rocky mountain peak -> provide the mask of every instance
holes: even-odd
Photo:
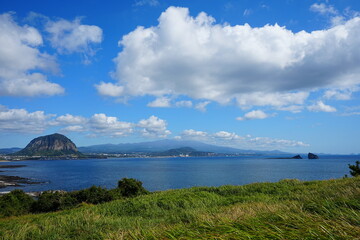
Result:
[[[76,155],[80,154],[76,146],[70,139],[63,135],[56,133],[54,134],[38,137],[34,139],[23,149],[15,154],[16,155],[39,156],[53,156],[70,155],[74,154]]]

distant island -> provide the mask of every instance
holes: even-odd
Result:
[[[296,155],[292,157],[281,157],[269,158],[272,159],[304,159],[300,156],[302,155],[297,154],[299,155]],[[308,153],[308,159],[319,159],[319,156],[315,154],[311,153]]]

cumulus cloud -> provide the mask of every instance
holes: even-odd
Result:
[[[291,140],[283,139],[278,139],[266,137],[254,137],[250,135],[241,136],[235,133],[231,132],[223,131],[219,131],[215,133],[210,133],[189,129],[182,132],[181,135],[176,137],[177,139],[190,140],[197,140],[205,142],[210,144],[214,144],[244,149],[264,150],[269,149],[273,150],[276,149],[286,149],[296,147],[307,147],[310,145],[300,141]]]
[[[260,110],[253,110],[253,111],[246,113],[243,117],[239,117],[236,119],[242,121],[246,120],[263,119],[267,118],[270,116],[264,112]]]
[[[46,30],[50,35],[50,41],[53,47],[57,49],[58,52],[62,54],[81,53],[85,54],[86,57],[91,56],[95,54],[94,45],[101,43],[102,39],[102,30],[100,27],[93,25],[87,25],[81,24],[81,18],[76,18],[74,21],[70,21],[63,19],[56,21],[49,21],[46,25]]]
[[[172,133],[168,130],[167,129],[167,123],[166,121],[155,116],[152,116],[147,119],[140,120],[138,124],[136,125],[142,130],[140,130],[143,136],[148,137],[166,137]]]
[[[125,87],[121,86],[111,83],[107,83],[101,82],[100,84],[96,85],[95,86],[99,93],[100,94],[106,96],[117,97],[122,95]]]
[[[167,128],[167,123],[166,121],[155,116],[151,116],[147,119],[143,119],[136,123],[132,122],[121,121],[116,117],[107,115],[103,113],[97,113],[88,118],[81,116],[77,116],[69,114],[58,116],[54,114],[47,114],[43,111],[28,112],[26,109],[10,109],[0,104],[0,132],[19,133],[41,133],[50,128],[56,128],[61,132],[83,132],[95,136],[122,137],[136,134],[153,138],[164,138],[172,133]]]
[[[83,126],[81,125],[71,125],[73,126],[68,126],[61,129],[61,132],[84,132],[88,130]]]
[[[66,115],[62,115],[56,118],[54,122],[54,125],[71,125],[82,124],[86,123],[86,119],[84,117],[78,116],[74,116],[70,114],[64,114]]]
[[[187,137],[206,137],[208,135],[207,132],[200,131],[196,131],[193,129],[188,129],[186,130],[185,130],[182,132],[182,136],[186,138]]]
[[[159,98],[158,98],[151,102],[147,104],[147,106],[152,107],[170,107],[171,105],[170,100],[172,100],[166,97],[161,97]]]
[[[338,13],[338,12],[332,5],[328,5],[324,3],[315,3],[311,5],[310,8],[311,11],[319,13],[324,15],[328,14],[337,15]]]
[[[0,105],[0,131],[3,132],[29,133],[40,133],[44,131],[49,125],[48,119],[49,120],[55,115],[46,114],[42,111],[29,112],[24,109],[9,109],[4,106]]]
[[[316,103],[312,105],[307,107],[308,110],[314,112],[335,112],[337,111],[336,108],[333,107],[325,104],[321,101],[317,101]]]
[[[235,101],[240,107],[245,108],[256,106],[273,106],[277,108],[304,104],[308,97],[310,92],[319,90],[323,88],[336,88],[354,86],[360,84],[360,65],[355,63],[360,62],[360,18],[353,18],[340,25],[324,30],[309,32],[302,31],[295,33],[277,24],[254,28],[247,24],[241,25],[216,24],[214,18],[203,12],[195,17],[190,16],[188,8],[170,7],[161,14],[158,25],[146,28],[141,26],[124,36],[119,43],[123,49],[114,60],[116,67],[113,76],[124,89],[121,95],[136,96],[142,96],[149,95],[157,97],[169,96],[175,99],[179,96],[187,96],[193,99],[217,102],[223,104]]]
[[[52,95],[61,94],[65,91],[60,85],[47,81],[47,77],[40,71],[46,71],[55,73],[59,70],[54,57],[40,51],[38,48],[42,46],[43,42],[42,36],[37,29],[26,25],[22,26],[18,25],[14,20],[10,13],[0,14],[0,96],[23,96]]]
[[[175,106],[180,107],[184,107],[191,108],[193,105],[192,101],[187,100],[183,100],[181,101],[177,101],[175,104]]]
[[[213,137],[216,138],[220,139],[233,140],[240,139],[242,138],[238,135],[237,134],[224,131],[220,131],[215,133],[214,132]]]
[[[109,117],[102,113],[98,113],[100,114],[95,114],[89,119],[88,124],[89,130],[97,134],[103,135],[118,136],[125,136],[133,132],[133,126],[134,124],[127,122],[118,121],[117,117]]]

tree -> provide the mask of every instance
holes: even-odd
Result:
[[[355,164],[356,165],[350,165],[349,163],[350,173],[351,175],[355,177],[358,176],[360,176],[360,161],[356,161]]]
[[[13,191],[0,197],[0,216],[15,216],[30,213],[31,207],[34,202],[33,198],[29,196],[22,190],[13,190]]]
[[[126,197],[132,197],[137,196],[142,194],[146,194],[149,192],[142,186],[142,182],[132,178],[122,178],[118,183],[118,188],[123,196]]]
[[[73,197],[76,198],[79,203],[84,202],[93,204],[97,204],[110,201],[113,200],[112,194],[106,189],[100,187],[94,186],[92,186],[92,187],[75,192],[72,193]]]

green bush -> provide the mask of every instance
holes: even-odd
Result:
[[[61,197],[65,194],[57,191],[44,191],[39,197],[37,201],[33,204],[32,211],[35,212],[45,212],[56,211],[61,209]]]
[[[355,177],[358,176],[360,176],[360,161],[356,161],[355,164],[356,165],[350,165],[350,164],[348,165],[350,169],[350,174]]]
[[[29,196],[22,190],[13,190],[13,191],[0,197],[0,215],[3,216],[16,216],[25,214],[30,213],[31,209],[31,207],[34,202],[33,198]]]
[[[149,192],[142,186],[142,182],[138,180],[131,178],[122,178],[118,183],[118,188],[123,196],[126,197],[132,197],[144,194],[146,194]]]
[[[90,188],[78,191],[71,193],[71,194],[79,203],[84,202],[93,204],[97,204],[114,200],[113,196],[107,189],[95,186],[90,187]]]
[[[40,194],[40,195],[36,201],[21,190],[15,190],[0,197],[0,217],[19,215],[30,213],[50,212],[74,208],[81,204],[81,203],[98,204],[111,201],[116,199],[120,199],[124,197],[131,197],[149,193],[142,185],[142,182],[135,179],[122,178],[118,183],[118,188],[108,190],[104,188],[93,186],[89,188],[73,192],[53,191],[46,191]]]

